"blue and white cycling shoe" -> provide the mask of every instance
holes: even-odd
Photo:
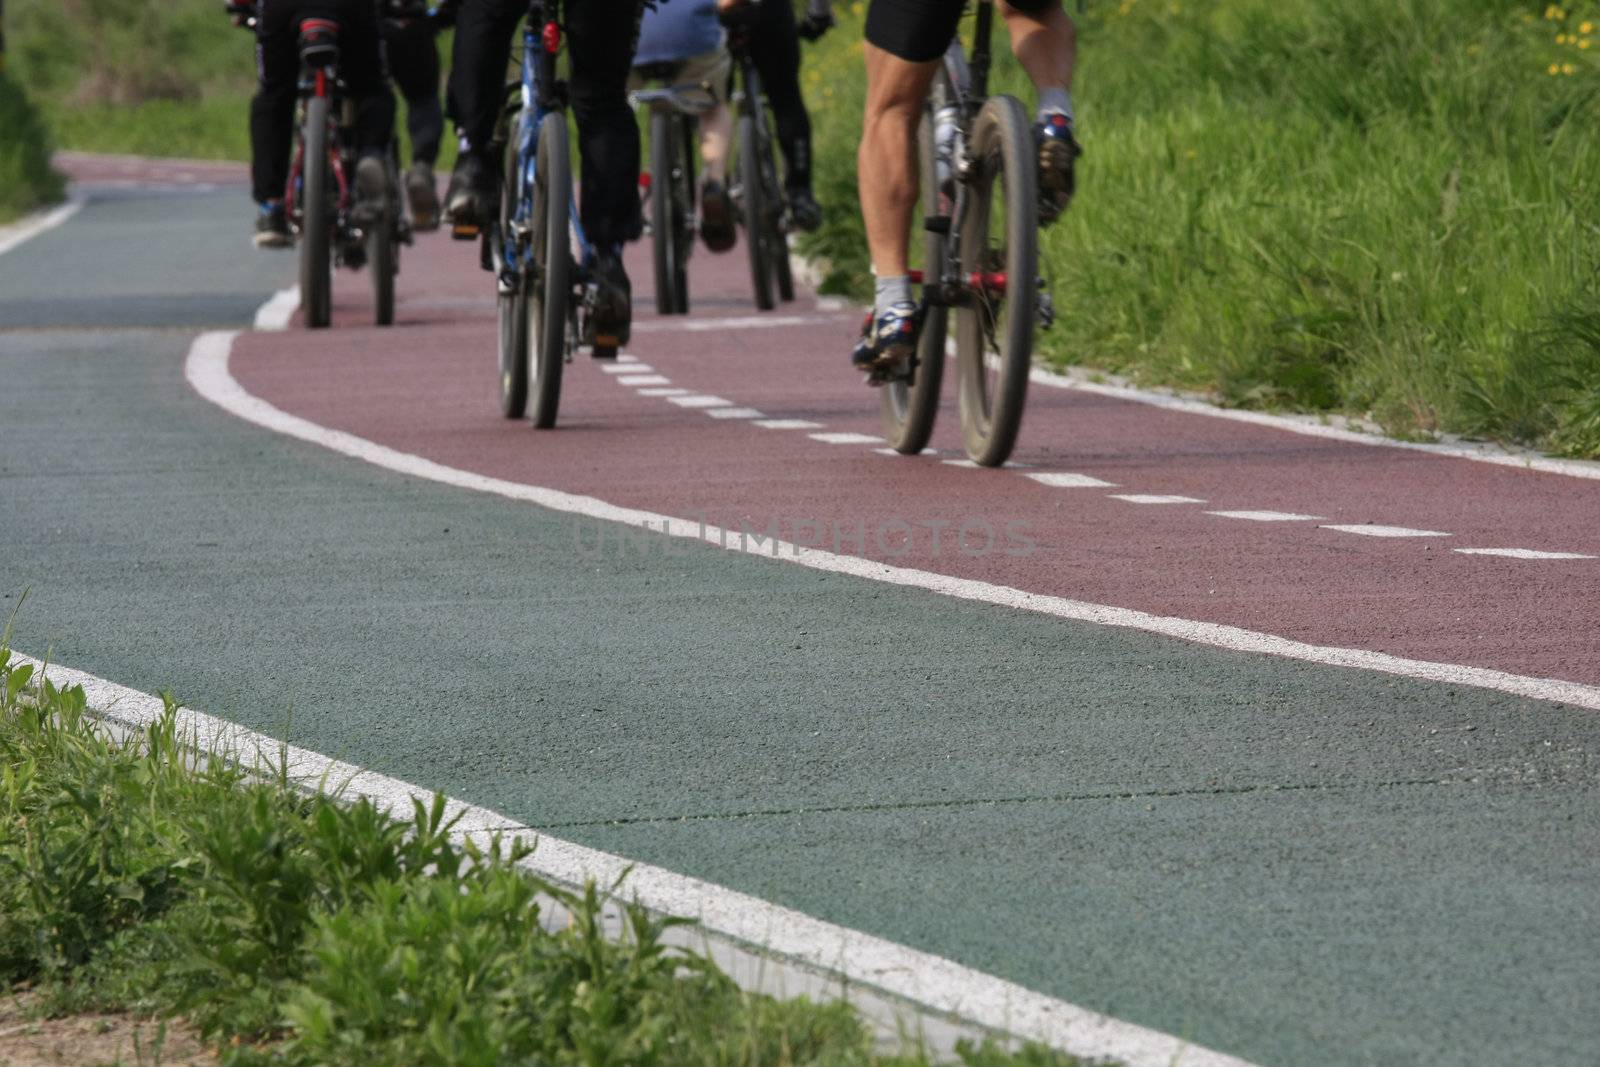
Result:
[[[863,333],[851,356],[852,366],[869,374],[869,384],[877,384],[893,375],[894,371],[909,361],[917,345],[920,323],[920,314],[916,305],[909,302],[900,302],[891,305],[875,318],[869,315],[863,327]]]

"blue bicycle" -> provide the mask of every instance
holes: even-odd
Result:
[[[562,44],[558,0],[531,0],[524,30],[520,80],[510,84],[490,152],[505,160],[498,208],[484,236],[486,265],[494,271],[497,280],[502,411],[508,419],[528,415],[537,428],[553,428],[558,411],[563,368],[580,341],[579,314],[592,300],[587,268],[595,255],[582,230],[572,186],[571,153],[566,112],[567,86],[556,77],[556,60]],[[616,355],[617,339],[602,335],[594,338],[594,355],[603,358]]]

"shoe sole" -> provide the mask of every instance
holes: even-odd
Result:
[[[437,229],[440,222],[438,197],[431,184],[407,177],[407,194],[412,213],[413,229],[417,231],[431,231]]]
[[[1039,187],[1041,201],[1040,210],[1041,222],[1047,223],[1062,215],[1070,201],[1069,186],[1075,155],[1068,143],[1060,140],[1046,139],[1040,144],[1039,161],[1040,180]]]
[[[736,238],[731,200],[725,195],[714,200],[702,200],[700,231],[701,237],[709,250],[718,253],[728,251],[734,246]]]
[[[285,235],[274,235],[259,234],[254,236],[254,246],[259,249],[279,249],[291,247],[293,242],[291,238]]]

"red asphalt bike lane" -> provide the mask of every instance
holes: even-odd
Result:
[[[1013,469],[962,468],[952,363],[932,456],[884,456],[882,440],[828,443],[809,434],[879,435],[878,398],[846,364],[860,318],[853,309],[822,310],[809,292],[769,313],[755,312],[743,246],[719,257],[697,248],[690,265],[691,316],[662,318],[654,314],[648,240],[629,250],[636,323],[628,352],[642,369],[616,374],[581,352],[566,369],[558,429],[544,432],[499,416],[493,281],[477,267],[477,246],[435,234],[403,252],[397,326],[373,329],[366,274],[337,275],[332,330],[244,334],[235,343],[230,369],[245,390],[296,416],[453,467],[645,510],[942,574],[1159,615],[1229,625],[1309,643],[1592,684],[1600,683],[1600,559],[1520,559],[1458,553],[1456,549],[1526,549],[1600,556],[1600,481],[1310,436],[1033,383]],[[574,550],[641,551],[591,520],[574,520]],[[1449,536],[1374,537],[1322,528],[1331,524],[1393,526]],[[1267,522],[1208,514],[1215,511],[1279,512],[1314,518]],[[818,423],[814,427],[764,428],[753,415],[711,417],[730,408],[756,409],[760,419]],[[1041,474],[1081,474],[1110,486],[1043,484]],[[1113,494],[1187,497],[1195,503],[1134,504]],[[677,405],[693,395],[728,401],[712,408]]]

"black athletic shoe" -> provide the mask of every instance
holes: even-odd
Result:
[[[260,205],[255,224],[254,243],[256,248],[263,249],[288,248],[293,242],[282,202],[273,201]]]
[[[701,202],[700,234],[707,248],[714,253],[726,252],[732,248],[736,239],[732,205],[728,192],[722,183],[707,179],[702,185],[700,194]]]
[[[811,232],[818,229],[822,222],[822,211],[809,189],[795,189],[788,193],[789,210],[795,226],[802,231]]]
[[[608,254],[597,257],[590,273],[592,292],[591,303],[585,323],[584,342],[592,347],[592,355],[598,358],[614,358],[619,347],[627,344],[630,338],[631,314],[631,285],[619,255]]]
[[[445,214],[453,229],[454,235],[460,238],[472,238],[488,223],[488,214],[494,199],[494,175],[479,153],[470,151],[460,156],[452,173],[447,192]]]
[[[1070,119],[1065,115],[1057,113],[1048,115],[1034,126],[1039,149],[1039,219],[1041,225],[1049,225],[1065,211],[1075,192],[1075,161],[1083,152],[1074,138]]]
[[[413,229],[421,233],[437,229],[440,221],[440,206],[432,164],[422,161],[415,161],[406,175],[405,182],[407,197],[411,208]]]

